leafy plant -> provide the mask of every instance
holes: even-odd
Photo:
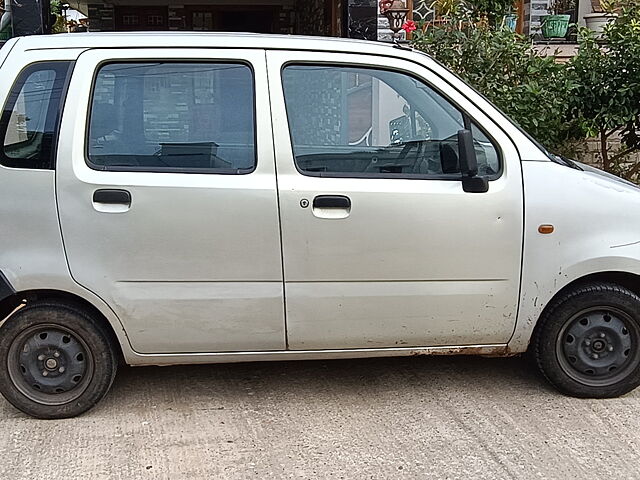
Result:
[[[558,15],[559,14],[564,14],[576,8],[576,0],[552,0],[549,7],[549,13]]]
[[[55,16],[55,21],[52,26],[52,33],[65,33],[67,30],[65,22],[64,14],[63,9],[64,2],[60,0],[50,0],[50,7],[51,15]]]
[[[640,0],[602,0],[604,9],[618,14],[617,20],[605,26],[603,34],[597,37],[587,28],[579,28],[579,49],[577,55],[566,64],[557,63],[553,56],[542,56],[534,49],[530,39],[482,20],[478,7],[474,10],[460,8],[442,24],[422,23],[413,35],[415,47],[428,53],[446,65],[486,96],[549,149],[561,153],[568,153],[572,144],[583,142],[589,137],[598,138],[603,169],[640,183],[640,162],[633,161],[631,155],[640,152]],[[556,1],[553,8],[557,11],[568,9],[566,1],[562,4]]]
[[[447,18],[452,17],[457,15],[465,8],[465,4],[459,0],[433,0],[429,7],[435,12],[436,17],[443,17]]]
[[[632,0],[620,7],[618,20],[605,26],[602,36],[598,38],[589,30],[583,27],[579,31],[579,54],[573,58],[568,67],[570,74],[577,84],[570,104],[571,113],[580,120],[590,136],[598,137],[604,169],[620,174],[630,179],[638,180],[640,172],[640,163],[629,164],[629,156],[640,150],[640,1]],[[621,139],[622,148],[612,149],[610,139]]]
[[[484,94],[501,109],[548,148],[556,150],[563,149],[569,141],[585,136],[580,122],[568,116],[570,98],[574,93],[576,86],[564,65],[556,63],[554,57],[545,57],[536,52],[528,38],[506,29],[496,28],[475,21],[469,14],[439,25],[425,24],[414,33],[414,47],[426,52],[449,67],[466,81]]]
[[[599,0],[599,4],[601,12],[608,13],[610,14],[615,12],[617,10],[618,6],[618,0]]]
[[[503,16],[512,12],[514,8],[514,0],[471,0],[470,5],[477,15],[488,18],[493,23],[497,19],[503,17]]]

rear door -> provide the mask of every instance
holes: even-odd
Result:
[[[440,78],[422,66],[404,60],[361,55],[302,52],[268,52],[268,63],[274,123],[282,227],[288,338],[291,349],[404,347],[507,343],[514,329],[518,299],[522,241],[523,197],[519,156],[510,139],[483,113]],[[489,178],[489,192],[471,193],[463,191],[458,157],[457,132],[465,127],[472,130],[482,176]]]
[[[285,349],[282,272],[275,174],[264,51],[141,49],[122,50],[94,50],[83,53],[76,64],[62,125],[57,171],[57,192],[63,237],[72,276],[80,284],[102,297],[120,317],[134,350],[144,353],[207,352]]]

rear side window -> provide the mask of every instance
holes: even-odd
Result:
[[[9,95],[0,120],[0,135],[3,139],[0,157],[0,164],[7,167],[34,169],[50,169],[54,167],[55,159],[55,148],[66,81],[71,67],[71,62],[46,62],[31,65],[21,72]]]
[[[88,163],[93,169],[123,171],[218,173],[242,174],[252,172],[256,164],[253,72],[248,66],[238,63],[153,62],[149,63],[121,63],[104,65],[98,72],[94,88],[88,134]]]
[[[314,176],[429,178],[460,179],[459,149],[457,135],[459,130],[470,128],[473,133],[480,175],[495,177],[500,169],[498,151],[478,126],[468,120],[459,109],[432,88],[409,74],[388,70],[326,65],[292,65],[285,67],[282,76],[287,111],[296,165],[301,173]]]

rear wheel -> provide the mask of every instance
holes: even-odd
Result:
[[[640,297],[627,289],[614,284],[598,283],[579,287],[554,301],[544,313],[533,340],[534,355],[539,368],[548,380],[558,389],[567,394],[579,397],[605,398],[623,395],[640,385]]]
[[[40,301],[26,306],[11,317],[0,330],[0,393],[16,408],[34,417],[51,419],[73,417],[85,412],[94,406],[109,390],[116,373],[117,359],[107,334],[92,318],[91,314],[83,309],[69,304],[54,302]]]

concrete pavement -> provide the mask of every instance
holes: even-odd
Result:
[[[582,400],[565,397],[551,389],[520,359],[488,359],[469,357],[423,357],[411,358],[199,366],[122,368],[111,392],[103,402],[83,417],[62,421],[40,421],[27,418],[0,399],[0,479],[208,479],[215,478],[458,479],[479,478],[640,479],[640,389],[623,398],[608,400]]]

